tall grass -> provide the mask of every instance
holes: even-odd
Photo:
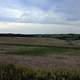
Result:
[[[61,69],[57,68],[59,69],[55,68],[46,70],[45,68],[45,70],[40,68],[39,69],[35,69],[28,67],[18,65],[6,64],[0,64],[0,80],[80,80],[80,69]]]

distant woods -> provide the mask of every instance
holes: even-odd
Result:
[[[43,37],[52,38],[65,40],[80,40],[80,34],[12,34],[8,33],[10,34],[0,34],[0,37]]]

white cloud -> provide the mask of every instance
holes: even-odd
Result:
[[[16,22],[22,22],[26,23],[24,22],[31,23],[45,23],[49,24],[47,23],[51,24],[55,24],[53,23],[58,24],[75,24],[80,25],[79,19],[78,21],[71,21],[67,20],[64,12],[56,11],[57,10],[55,6],[53,8],[53,6],[47,10],[45,10],[39,7],[29,6],[22,7],[20,6],[21,2],[20,4],[19,0],[16,1],[18,2],[14,1],[11,1],[11,3],[17,3],[13,5],[14,4],[10,4],[11,7],[7,6],[0,6],[0,18],[4,18],[1,20],[0,21],[1,21],[5,22],[5,17],[6,18],[8,19],[6,21],[9,22],[11,21]],[[45,0],[42,2],[46,2],[49,0]],[[80,15],[77,13],[76,12],[76,11],[75,12],[76,14]],[[37,0],[35,1],[39,2]],[[8,3],[8,0],[7,1]]]
[[[64,16],[64,14],[56,12],[55,9],[50,9],[46,11],[39,8],[33,7],[29,7],[31,8],[26,8],[25,12],[24,10],[22,17],[21,15],[21,20],[30,20],[34,22],[44,22],[49,23],[60,22],[66,20]]]
[[[41,23],[42,22],[53,23],[55,21],[59,21],[64,20],[64,16],[56,12],[54,11],[56,10],[50,10],[46,11],[42,9],[35,7],[27,7],[26,9],[16,8],[2,7],[0,7],[0,17],[3,17],[4,19],[7,18],[15,19],[15,23],[16,21],[19,22],[34,22],[32,23],[37,22],[35,23],[40,22]]]
[[[20,18],[21,14],[22,16],[22,11],[18,10],[19,9],[7,8],[0,8],[0,16],[4,18],[6,17],[10,18],[14,18],[12,19],[16,18],[14,19]]]
[[[27,20],[36,21],[40,21],[44,20],[44,19],[46,16],[45,12],[42,10],[38,8],[33,7],[29,7],[31,8],[28,8],[24,11],[22,16],[20,18],[23,20]]]
[[[39,0],[41,1],[37,0],[0,0],[0,21],[1,21],[5,22],[3,21],[11,22],[9,21],[18,22],[26,22],[30,23],[29,22],[33,23],[37,22],[35,23],[58,23],[62,24],[62,23],[64,24],[69,23],[73,24],[74,22],[79,23],[80,19],[80,12],[79,8],[80,0],[64,0],[60,1],[56,0],[57,1],[53,0]],[[47,8],[46,9],[46,10],[43,9]]]

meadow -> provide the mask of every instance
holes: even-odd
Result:
[[[0,80],[80,80],[80,40],[66,40],[54,38],[44,37],[10,37],[12,36],[8,37],[3,36],[1,37],[0,38]]]
[[[21,45],[0,45],[0,54],[11,54],[22,55],[35,56],[42,56],[55,55],[70,55],[68,56],[73,55],[78,56],[79,55],[80,57],[80,49],[78,48],[73,48],[63,47],[59,47],[45,46],[41,46],[35,45],[37,46],[33,45],[25,45],[27,46]]]

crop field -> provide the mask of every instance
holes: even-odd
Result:
[[[37,46],[35,45],[40,46],[51,46],[56,47],[54,46],[59,47],[74,47],[77,48],[75,47],[79,48],[80,46],[80,40],[70,40],[72,41],[68,40],[62,40],[53,38],[49,38],[45,37],[47,38],[43,37],[0,37],[0,44],[14,45],[29,45],[34,46],[32,45]]]
[[[45,70],[50,69],[56,68],[55,72],[56,76],[58,75],[59,77],[58,72],[56,72],[58,68],[60,68],[65,69],[63,68],[71,69],[70,71],[68,70],[69,72],[72,76],[72,78],[74,74],[76,69],[76,73],[78,76],[75,78],[78,80],[80,79],[80,77],[79,79],[80,74],[78,70],[78,75],[77,72],[78,68],[80,71],[80,41],[78,40],[69,41],[57,39],[51,38],[45,38],[29,37],[0,37],[0,64],[3,64],[7,71],[8,66],[6,69],[5,65],[6,64],[20,65],[28,67],[32,67],[32,69],[38,69],[36,68],[47,69]],[[40,74],[42,78],[42,74],[44,74],[44,70],[43,69],[42,73],[37,74],[39,75]],[[61,80],[63,80],[63,79],[62,75],[63,75],[60,71]],[[63,73],[66,73],[67,76],[68,75],[70,74],[67,74],[67,70],[66,72],[64,69]],[[35,79],[38,80],[44,80],[46,79]],[[68,79],[65,78],[64,80],[66,80]],[[52,79],[48,79],[46,80],[51,80]],[[72,72],[72,73],[70,72],[71,70]],[[27,73],[23,74],[26,75],[26,74]],[[22,75],[20,76],[24,77]],[[67,77],[71,78],[69,76]],[[4,69],[3,71],[5,72]],[[1,74],[3,75],[2,72]],[[4,80],[6,79],[1,79]],[[20,73],[22,74],[22,72]],[[22,80],[21,78],[20,80]],[[34,78],[33,80],[35,80]],[[60,80],[59,78],[58,80]]]
[[[34,46],[28,45],[29,46],[17,45],[0,45],[0,54],[8,54],[12,55],[10,54],[17,55],[22,55],[35,56],[43,56],[56,55],[63,55],[74,56],[72,55],[76,56],[80,56],[80,49],[78,48],[70,48],[66,47],[68,48],[64,47],[59,47],[45,46],[36,46],[32,45]]]
[[[76,40],[74,44],[73,43],[74,41],[71,42],[71,40],[69,43],[64,40],[62,40],[51,38],[45,38],[29,37],[0,37],[0,63],[9,63],[18,64],[29,65],[35,67],[52,67],[57,66],[78,67],[80,66],[80,55],[79,40]]]

